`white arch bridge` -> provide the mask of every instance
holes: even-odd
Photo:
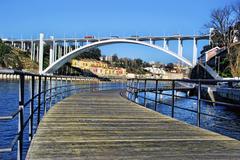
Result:
[[[83,52],[91,48],[98,47],[111,44],[120,43],[126,43],[142,45],[156,49],[172,56],[189,66],[192,67],[196,64],[197,60],[197,44],[199,40],[209,40],[209,35],[193,36],[183,36],[179,35],[171,36],[153,36],[141,37],[137,36],[127,37],[117,37],[117,36],[105,38],[96,38],[92,37],[78,38],[61,38],[55,39],[52,37],[48,39],[44,39],[44,35],[42,32],[39,39],[2,39],[4,43],[8,44],[21,49],[25,51],[30,51],[31,55],[31,59],[39,62],[39,73],[45,74],[49,73],[53,73],[66,63],[72,59],[76,57]],[[185,40],[189,40],[193,42],[193,57],[192,61],[191,61],[183,56],[183,41],[187,41]],[[50,45],[49,58],[49,66],[43,71],[43,57],[44,47],[45,43]],[[170,50],[169,45],[169,41],[178,41],[178,49],[177,53]],[[158,41],[162,41],[164,45],[157,45],[155,42]]]

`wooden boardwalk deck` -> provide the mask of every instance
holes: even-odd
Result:
[[[103,159],[101,160],[111,159],[115,160],[120,159],[176,159],[182,160],[189,159],[240,159],[240,142],[236,140],[199,128],[187,124],[168,117],[133,103],[123,98],[119,95],[119,91],[101,91],[103,92],[86,93],[82,93],[70,97],[57,104],[50,110],[41,123],[33,140],[27,155],[27,159],[85,159],[89,160],[96,159]]]

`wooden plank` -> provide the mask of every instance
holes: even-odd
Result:
[[[100,91],[102,92],[82,93],[69,97],[57,104],[49,111],[40,124],[36,134],[31,144],[27,155],[27,159],[117,159],[240,159],[240,142],[236,140],[184,123],[140,106],[125,99],[119,95],[119,91]]]

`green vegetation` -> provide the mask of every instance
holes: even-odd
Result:
[[[80,54],[76,59],[93,59],[100,60],[101,54],[101,50],[98,48],[92,48]]]
[[[134,60],[127,58],[119,58],[115,55],[114,54],[112,61],[113,62],[108,62],[114,67],[120,67],[125,68],[128,73],[142,74],[149,73],[143,69],[146,67],[149,67],[150,65],[150,64],[146,62],[142,62],[144,61],[138,58],[139,59],[132,59]]]
[[[29,56],[31,54],[24,52],[23,52],[18,49],[12,48],[9,46],[5,44],[0,40],[0,67],[7,68],[22,70],[22,69],[33,72],[37,72],[38,70],[38,66],[36,63],[32,62]]]
[[[229,66],[229,62],[228,58],[224,58],[224,60],[220,62],[220,66],[221,64],[222,68],[225,68],[221,70],[220,71],[219,75],[222,77],[232,77],[231,70],[231,68]]]

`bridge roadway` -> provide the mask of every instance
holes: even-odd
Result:
[[[185,159],[240,159],[240,142],[236,140],[184,123],[161,114],[145,108],[127,100],[119,95],[119,91],[98,91],[100,92],[82,93],[67,98],[53,107],[42,120],[31,144],[27,155],[27,159],[85,159],[89,160],[94,159],[100,159],[104,160],[109,159]]]

